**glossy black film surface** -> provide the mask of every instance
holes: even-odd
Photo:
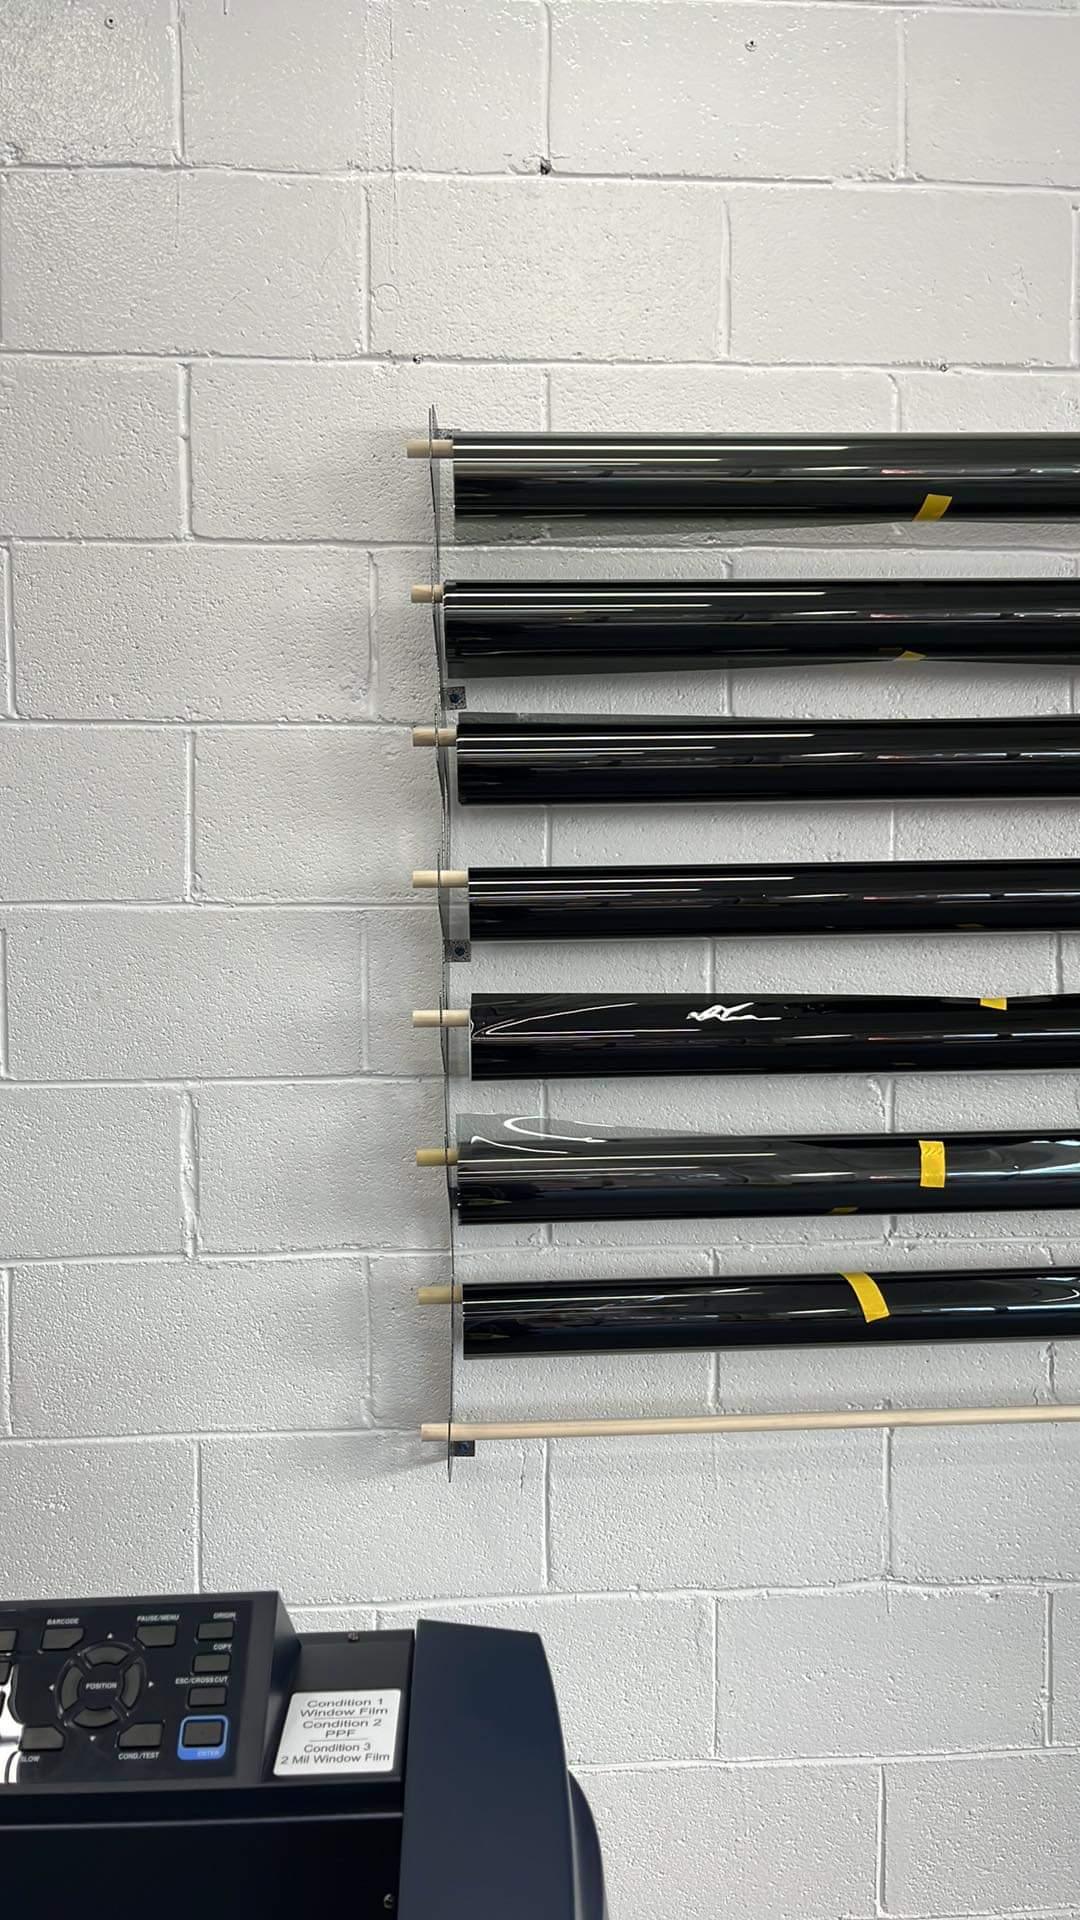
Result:
[[[1071,662],[1080,657],[1080,584],[1071,579],[712,582],[488,582],[446,581],[442,590],[447,670],[456,676],[680,670],[878,661]]]
[[[767,865],[471,868],[467,893],[469,933],[476,941],[632,938],[662,936],[742,936],[881,932],[1058,930],[1080,928],[1080,861],[1054,860],[777,864]]]
[[[1080,1272],[1042,1268],[1015,1270],[889,1272],[855,1276],[855,1285],[842,1273],[727,1277],[719,1279],[673,1278],[464,1285],[461,1308],[465,1358],[728,1348],[750,1348],[1059,1337],[1080,1334]]]
[[[1080,1134],[1016,1132],[957,1134],[930,1141],[929,1153],[918,1136],[878,1134],[796,1137],[602,1133],[524,1117],[479,1116],[460,1127],[453,1196],[462,1225],[519,1222],[731,1217],[1080,1207]]]
[[[459,717],[454,755],[458,798],[464,805],[695,803],[995,798],[1080,794],[1080,720],[1073,718],[834,721],[630,719],[615,717],[538,717],[466,713]]]
[[[471,1007],[471,1075],[474,1080],[741,1072],[823,1072],[1080,1067],[1080,996],[1041,996],[1000,1001],[967,997],[834,996],[813,998],[727,993],[698,994],[550,995],[505,994],[474,996]]]
[[[760,436],[453,434],[454,509],[458,515],[574,515],[639,513],[797,515],[831,518],[937,519],[944,517],[1072,517],[1080,511],[1080,435],[923,435],[919,434]]]

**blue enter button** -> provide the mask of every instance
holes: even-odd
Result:
[[[181,1723],[178,1742],[178,1758],[187,1761],[215,1761],[225,1756],[228,1741],[228,1719],[224,1717],[189,1716]]]

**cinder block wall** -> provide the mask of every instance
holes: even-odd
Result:
[[[406,587],[426,570],[426,477],[400,449],[432,401],[457,426],[756,430],[1074,428],[1080,415],[1075,216],[1080,192],[1080,12],[1075,5],[736,3],[706,0],[4,0],[0,7],[0,794],[0,1592],[18,1594],[278,1584],[304,1621],[391,1622],[434,1609],[543,1631],[555,1665],[571,1748],[605,1828],[615,1920],[974,1916],[1080,1910],[1080,1430],[492,1447],[447,1479],[413,1431],[446,1408],[445,1330],[413,1305],[415,1284],[446,1274],[440,1185],[410,1165],[442,1114],[432,1043],[406,1023],[437,982],[432,903],[411,896],[407,869],[435,857],[435,778],[402,726],[432,710],[429,632]],[[471,1368],[462,1405],[536,1413],[1080,1398],[1080,1353],[1063,1345]],[[511,861],[1076,853],[1076,809],[1039,805],[501,816],[472,842]],[[1033,938],[496,951],[476,963],[489,983],[1014,992],[1078,987],[1080,942]],[[626,1228],[608,1247],[586,1228],[483,1242],[472,1270],[600,1273],[1012,1262],[1076,1253],[1072,1215]],[[1078,1078],[1005,1077],[561,1086],[553,1113],[767,1128],[1073,1123]],[[1067,674],[898,671],[485,690],[490,704],[787,714],[1072,711]],[[808,533],[620,557],[620,565],[693,574],[1075,572],[1069,531],[941,527],[818,542]]]

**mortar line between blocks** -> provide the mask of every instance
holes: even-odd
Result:
[[[367,718],[373,721],[380,720],[380,685],[381,677],[379,635],[379,619],[381,599],[381,581],[379,576],[377,551],[367,550],[368,681],[366,695]]]
[[[183,35],[182,0],[171,0],[170,19],[170,36],[172,43],[172,107],[174,150],[177,163],[186,162],[186,135],[184,110]]]
[[[196,1593],[202,1593],[204,1572],[204,1544],[203,1449],[201,1440],[195,1440],[193,1468],[194,1474],[193,1502],[194,1508],[193,1554],[193,1586]]]
[[[372,1263],[366,1256],[362,1262],[362,1282],[364,1289],[366,1360],[364,1371],[364,1392],[365,1396],[364,1417],[374,1423],[373,1405],[374,1397],[372,1288]]]
[[[366,184],[362,192],[363,241],[362,248],[363,286],[360,308],[360,330],[362,351],[371,354],[374,334],[374,302],[372,232],[373,214],[371,190]]]
[[[711,1709],[712,1755],[714,1759],[720,1758],[719,1745],[719,1656],[720,1602],[714,1594],[711,1598]]]
[[[882,1488],[884,1531],[884,1580],[889,1583],[895,1576],[894,1506],[893,1499],[893,1446],[894,1430],[886,1427],[882,1433]]]
[[[3,629],[3,702],[5,715],[13,719],[18,718],[16,690],[15,621],[14,590],[14,550],[10,543],[0,550],[0,583],[2,587],[2,609],[0,613],[0,623]]]
[[[0,1079],[8,1081],[11,1077],[10,1052],[10,1023],[8,985],[8,934],[5,928],[0,927]]]
[[[552,141],[552,89],[553,67],[553,21],[550,3],[546,0],[542,10],[543,29],[541,51],[541,105],[542,121],[541,132],[543,157],[547,160],[549,169],[553,168]]]
[[[733,233],[730,204],[725,196],[721,201],[720,221],[721,225],[720,280],[717,325],[717,357],[719,361],[730,362],[732,347],[732,284],[733,262]]]
[[[847,174],[825,170],[782,173],[703,172],[687,168],[620,170],[595,167],[563,167],[559,177],[577,184],[604,184],[628,191],[668,187],[756,190],[781,187],[790,190],[837,190],[859,194],[883,194],[910,186],[921,193],[1053,196],[1062,198],[1076,190],[1070,183],[1044,180],[985,179],[920,173],[902,181],[887,171]],[[297,181],[375,186],[394,179],[426,184],[519,187],[535,183],[537,175],[506,169],[439,169],[400,165],[393,167],[311,167],[260,165],[218,160],[192,161],[186,154],[167,161],[126,158],[118,160],[33,160],[0,162],[0,179],[22,175],[65,175],[156,174],[180,179],[190,173],[227,178],[238,176],[274,182]],[[967,4],[957,9],[966,20],[982,11],[997,15],[1007,9],[997,0],[986,8]],[[1069,17],[1058,7],[1040,15],[1036,8],[1025,8],[1025,19]],[[914,0],[883,0],[901,10],[911,7]],[[850,0],[864,14],[867,0]],[[822,0],[802,0],[805,5],[820,5]],[[950,9],[935,5],[934,12],[946,13]],[[835,10],[839,0],[829,0]]]
[[[473,367],[485,370],[538,370],[547,367],[574,373],[619,370],[657,374],[663,372],[741,370],[766,380],[784,374],[841,375],[854,373],[886,376],[890,373],[942,374],[941,361],[927,356],[911,359],[766,360],[733,356],[719,367],[715,358],[692,355],[646,358],[617,352],[600,359],[545,353],[468,354],[439,351],[425,357],[424,364],[431,373],[450,367]],[[294,353],[248,352],[187,347],[131,348],[7,345],[2,349],[7,357],[37,361],[63,360],[152,362],[161,365],[175,365],[194,356],[200,366],[219,366],[233,370],[254,367],[284,367],[309,371],[321,369],[399,370],[405,363],[384,350]],[[1025,369],[1015,361],[987,359],[954,359],[947,364],[949,377],[960,374],[991,380],[1000,375],[1014,378],[1024,370],[1037,375],[1076,374],[1076,362],[1039,359]],[[376,543],[424,550],[423,534],[411,539]],[[917,187],[918,182],[903,182],[904,189]],[[179,178],[179,169],[168,169]]]
[[[887,1795],[885,1766],[880,1765],[878,1775],[878,1789],[876,1813],[875,1856],[875,1902],[877,1914],[886,1913],[886,1831]]]
[[[181,539],[193,540],[193,469],[191,435],[192,381],[192,364],[186,361],[178,365],[178,450],[181,528]]]
[[[392,179],[398,173],[397,142],[397,62],[396,11],[395,0],[389,0],[387,11],[387,54],[389,70],[389,90],[387,136],[388,172]]]
[[[181,1096],[181,1121],[180,1166],[183,1248],[187,1259],[198,1258],[201,1238],[199,1176],[198,1111],[194,1093],[188,1088]]]
[[[551,1591],[551,1445],[545,1440],[542,1444],[541,1503],[541,1587],[544,1592]]]
[[[1048,1588],[1045,1594],[1044,1634],[1043,1701],[1043,1741],[1048,1748],[1054,1745],[1054,1635],[1055,1615],[1053,1590]]]
[[[13,1273],[10,1268],[0,1269],[0,1328],[2,1328],[4,1361],[2,1382],[4,1391],[0,1398],[6,1406],[5,1429],[9,1436],[14,1435],[14,1367],[13,1344]]]
[[[1070,358],[1074,365],[1080,362],[1080,208],[1074,203],[1071,216],[1071,232],[1072,248],[1070,268]]]
[[[907,14],[902,11],[897,14],[896,26],[897,48],[897,157],[898,177],[903,180],[909,177],[908,81],[907,74]]]
[[[193,728],[185,732],[184,854],[184,902],[193,903],[198,899],[196,857],[196,783],[197,731]]]

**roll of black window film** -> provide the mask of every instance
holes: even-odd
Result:
[[[529,1117],[480,1116],[460,1127],[452,1183],[455,1203],[461,1224],[593,1221],[1015,1209],[1080,1206],[1080,1133],[1018,1131],[927,1136],[878,1134],[746,1137],[677,1133],[633,1134],[570,1127]]]
[[[1080,796],[1080,719],[1073,717],[848,721],[532,716],[465,713],[458,719],[453,758],[458,799],[464,805],[579,805],[995,799]]]
[[[678,1350],[826,1346],[1061,1337],[1080,1334],[1080,1270],[1046,1268],[1038,1269],[810,1274],[577,1281],[466,1283],[460,1288],[463,1349],[465,1358],[539,1356]]]
[[[1046,859],[765,865],[470,868],[461,885],[443,890],[461,936],[477,941],[738,936],[949,931],[1067,930],[1080,928],[1080,860]]]
[[[447,580],[441,590],[447,669],[454,677],[697,670],[879,661],[1070,664],[1080,658],[1080,583],[1069,579],[1039,579],[737,582],[577,581],[492,582]]]
[[[1021,1068],[1031,1070],[1080,1066],[1080,995],[1024,997],[818,996],[725,993],[628,994],[535,995],[502,993],[473,995],[470,1011],[470,1067],[472,1080],[707,1073],[882,1072]]]
[[[912,434],[834,434],[765,436],[492,434],[455,432],[448,437],[453,467],[454,504],[457,515],[713,514],[790,515],[831,519],[939,520],[946,517],[1074,517],[1080,510],[1080,436],[1074,434],[940,435]]]

